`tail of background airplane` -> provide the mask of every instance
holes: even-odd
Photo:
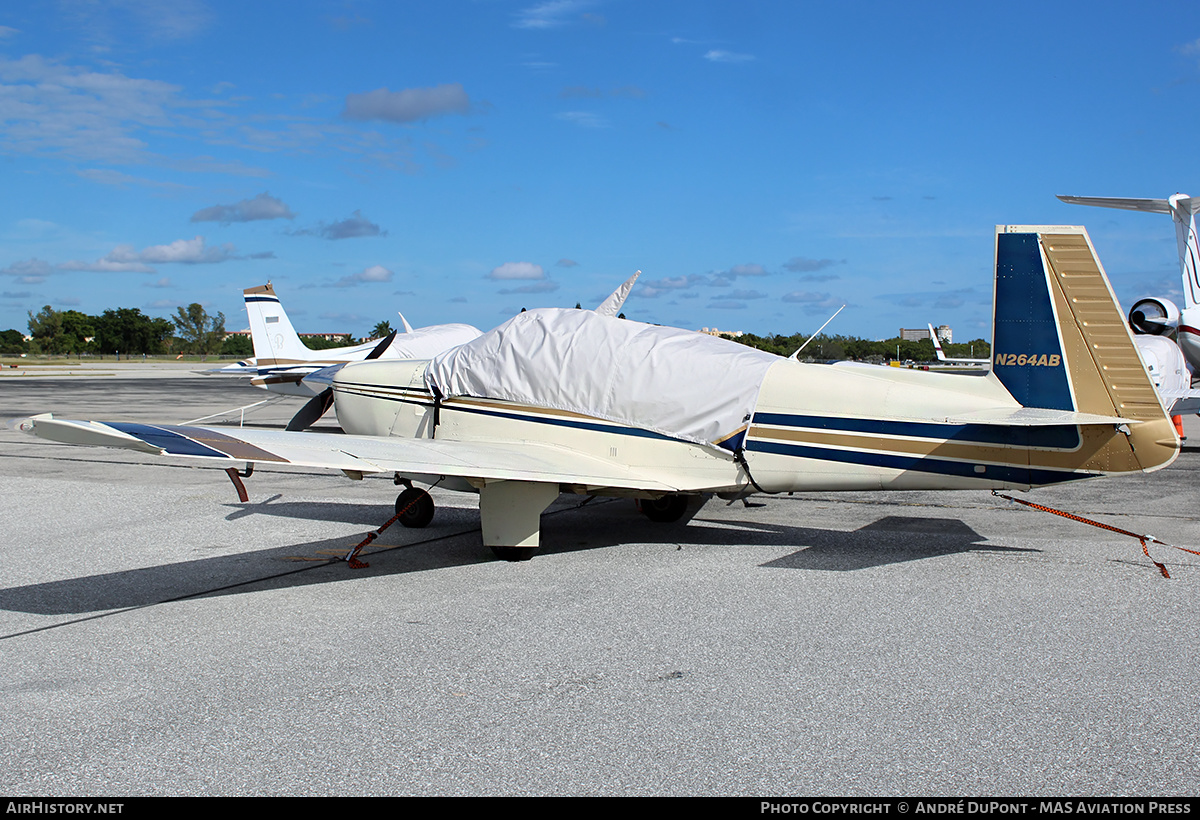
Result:
[[[945,362],[946,358],[938,336],[934,328],[930,322],[928,325],[930,336],[934,346],[936,355],[939,361]]]
[[[249,320],[255,356],[260,367],[291,361],[305,361],[318,357],[313,351],[303,344],[274,291],[272,285],[268,284],[244,290],[244,298]]]
[[[1069,203],[1168,214],[1172,216],[1175,225],[1186,309],[1200,306],[1200,243],[1197,236],[1196,215],[1200,210],[1200,197],[1191,197],[1185,194],[1178,193],[1166,199],[1154,199],[1058,196],[1060,200]]]
[[[989,378],[996,378],[1022,406],[1128,419],[1126,436],[1134,457],[1146,470],[1168,463],[1178,449],[1178,439],[1138,354],[1134,341],[1084,227],[1030,226],[997,226],[992,370]]]

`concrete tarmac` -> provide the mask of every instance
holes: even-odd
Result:
[[[1155,544],[1151,552],[1173,575],[1164,580],[1132,539],[993,498],[988,492],[817,494],[763,498],[762,508],[712,501],[686,526],[653,524],[626,502],[561,497],[543,517],[543,550],[529,563],[498,563],[481,544],[476,497],[434,490],[438,514],[424,531],[391,527],[368,551],[368,570],[332,561],[389,518],[397,489],[383,477],[359,481],[311,470],[258,467],[242,504],[224,473],[124,451],[59,446],[0,428],[0,483],[5,525],[0,545],[0,793],[39,795],[1189,795],[1200,791],[1199,557]],[[208,415],[236,422],[239,408],[265,396],[237,380],[166,373],[159,378],[31,378],[0,380],[0,419],[50,410],[63,417],[179,423]],[[1199,447],[1188,447],[1172,467],[1157,473],[1037,491],[1024,497],[1185,547],[1200,548]],[[252,411],[246,422],[281,426],[301,404],[297,399]]]

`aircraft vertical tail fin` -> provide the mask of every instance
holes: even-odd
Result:
[[[1186,309],[1200,306],[1200,241],[1197,234],[1196,215],[1200,210],[1200,198],[1178,193],[1166,199],[1058,196],[1060,200],[1068,203],[1157,213],[1170,214],[1175,224]]]
[[[249,320],[255,356],[259,366],[267,366],[290,361],[304,361],[314,358],[314,353],[301,341],[273,289],[269,284],[244,290],[244,298]]]
[[[1178,193],[1168,199],[1176,229],[1179,255],[1185,295],[1185,309],[1200,306],[1200,241],[1197,233],[1196,216],[1200,209],[1200,197],[1190,197]]]
[[[1178,452],[1178,440],[1140,358],[1127,324],[1084,227],[997,226],[992,373],[1021,405],[1128,419],[1125,447],[1117,447],[1106,459],[1132,456],[1142,470],[1154,469],[1170,462]]]
[[[938,360],[944,362],[946,359],[944,351],[941,345],[940,340],[934,328],[930,322],[928,326],[931,340],[934,346],[936,355]]]

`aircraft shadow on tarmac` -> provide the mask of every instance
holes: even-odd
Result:
[[[473,565],[493,561],[489,551],[479,543],[478,514],[470,508],[441,507],[434,523],[424,530],[405,530],[398,525],[385,532],[363,556],[372,566],[353,571],[334,556],[344,556],[368,531],[383,523],[380,505],[272,503],[239,505],[249,514],[257,512],[365,524],[362,536],[341,537],[10,588],[0,590],[0,610],[46,615],[77,615],[146,606],[187,598],[253,592],[268,588],[288,588]],[[677,549],[806,546],[760,566],[771,568],[844,572],[975,551],[1010,553],[1038,551],[984,544],[984,539],[959,519],[888,516],[853,531],[792,526],[756,521],[753,509],[734,519],[695,518],[687,527],[652,523],[634,511],[631,502],[608,500],[581,508],[573,501],[556,503],[544,516],[542,557],[625,544],[659,544]]]

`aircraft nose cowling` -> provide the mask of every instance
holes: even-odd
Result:
[[[424,386],[424,374],[429,360],[380,359],[342,365],[332,376],[335,409],[339,423],[345,432],[354,435],[428,437],[426,416],[432,411],[432,398]]]

